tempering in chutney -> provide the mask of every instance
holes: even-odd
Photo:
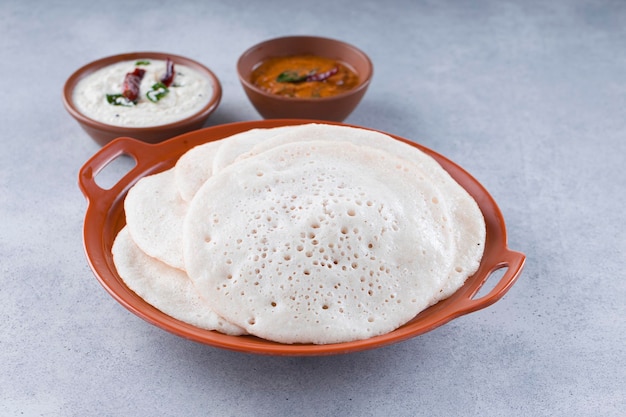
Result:
[[[253,72],[251,76],[251,82],[258,87],[269,93],[287,97],[300,98],[320,98],[334,96],[347,91],[357,86],[359,82],[359,78],[355,71],[339,61],[323,57],[311,55],[274,57],[262,62]]]

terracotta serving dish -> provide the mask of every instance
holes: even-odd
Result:
[[[357,48],[344,42],[328,38],[309,36],[291,36],[267,40],[250,48],[242,54],[237,63],[237,70],[239,78],[245,92],[253,105],[260,115],[266,119],[279,118],[288,118],[311,119],[340,122],[346,119],[357,106],[363,97],[369,85],[373,75],[373,66],[371,61],[365,53]],[[261,62],[271,57],[293,56],[291,55],[316,55],[336,60],[348,65],[359,75],[359,83],[355,88],[336,96],[320,98],[294,98],[280,96],[263,91],[250,82],[252,72]]]
[[[66,82],[63,89],[63,103],[70,115],[75,118],[80,125],[98,144],[103,145],[118,137],[129,136],[150,143],[156,143],[202,127],[208,118],[219,105],[222,95],[221,85],[215,74],[208,68],[196,61],[177,55],[154,52],[132,52],[108,57],[97,60],[85,65],[73,73]],[[116,126],[100,122],[86,116],[77,109],[73,100],[73,91],[80,80],[99,69],[118,62],[145,58],[159,60],[164,60],[169,57],[176,64],[185,65],[199,72],[209,79],[212,89],[212,96],[207,104],[193,115],[179,121],[163,125],[148,127],[128,127]]]
[[[345,343],[321,345],[303,344],[285,345],[250,336],[229,336],[213,331],[204,330],[174,319],[151,306],[127,287],[116,272],[111,253],[112,245],[117,234],[125,224],[123,201],[128,190],[142,177],[171,168],[182,154],[194,146],[254,128],[265,128],[311,122],[307,120],[267,120],[262,121],[242,122],[211,127],[188,133],[158,144],[149,144],[129,138],[119,138],[109,143],[84,164],[79,173],[79,185],[88,202],[84,223],[83,238],[87,259],[96,277],[108,292],[127,309],[150,323],[179,336],[216,347],[243,352],[272,355],[324,355],[345,353],[375,348],[405,340],[420,335],[446,323],[455,318],[486,307],[500,299],[509,289],[521,273],[525,259],[524,254],[508,249],[504,220],[498,206],[486,190],[469,174],[450,160],[420,145],[393,135],[397,139],[408,143],[422,150],[434,158],[475,198],[486,220],[487,234],[484,256],[478,271],[453,295],[422,312],[409,322],[392,332],[368,339]],[[103,168],[122,155],[131,156],[137,164],[109,189],[104,189],[97,185],[96,178]],[[489,292],[481,297],[475,296],[493,272],[502,268],[507,268]]]

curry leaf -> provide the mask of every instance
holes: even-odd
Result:
[[[296,83],[305,81],[310,74],[300,75],[295,71],[285,71],[278,75],[276,79],[277,82],[290,83]]]
[[[112,105],[119,106],[131,107],[132,106],[136,104],[134,102],[130,100],[122,94],[106,94],[106,98],[108,103]]]
[[[153,85],[151,89],[146,94],[147,98],[152,102],[156,103],[157,102],[168,94],[169,90],[166,86],[166,85],[161,82],[158,82]]]

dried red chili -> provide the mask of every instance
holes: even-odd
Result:
[[[160,81],[167,87],[169,87],[172,83],[174,79],[175,74],[175,70],[173,61],[169,58],[167,58],[166,63],[166,71],[165,73],[162,77]]]
[[[123,85],[123,90],[122,95],[132,102],[134,102],[138,99],[140,91],[140,85],[146,71],[140,68],[136,68],[132,73],[127,73],[124,80]]]

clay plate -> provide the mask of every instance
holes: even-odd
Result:
[[[422,150],[436,159],[476,200],[485,218],[487,236],[484,256],[478,271],[452,296],[423,311],[409,322],[392,332],[365,340],[325,345],[301,344],[290,345],[277,343],[250,336],[231,336],[198,328],[170,317],[151,306],[129,289],[117,274],[111,254],[111,247],[118,232],[125,224],[123,201],[128,190],[142,177],[171,168],[182,154],[194,146],[254,128],[265,128],[306,123],[311,120],[265,120],[235,123],[211,127],[184,134],[161,143],[151,144],[129,138],[119,138],[109,143],[84,164],[79,173],[79,185],[88,202],[84,223],[83,237],[86,254],[90,267],[104,288],[120,303],[129,310],[150,323],[179,336],[212,346],[242,352],[272,355],[324,355],[346,353],[376,348],[405,340],[423,334],[458,317],[489,306],[501,298],[513,284],[521,273],[525,260],[525,254],[508,249],[504,219],[495,202],[483,186],[459,166],[433,151],[406,139],[391,135]],[[98,174],[106,165],[122,155],[131,156],[137,164],[109,189],[102,189],[95,181]],[[477,293],[493,272],[502,268],[507,268],[487,295],[475,298]]]

